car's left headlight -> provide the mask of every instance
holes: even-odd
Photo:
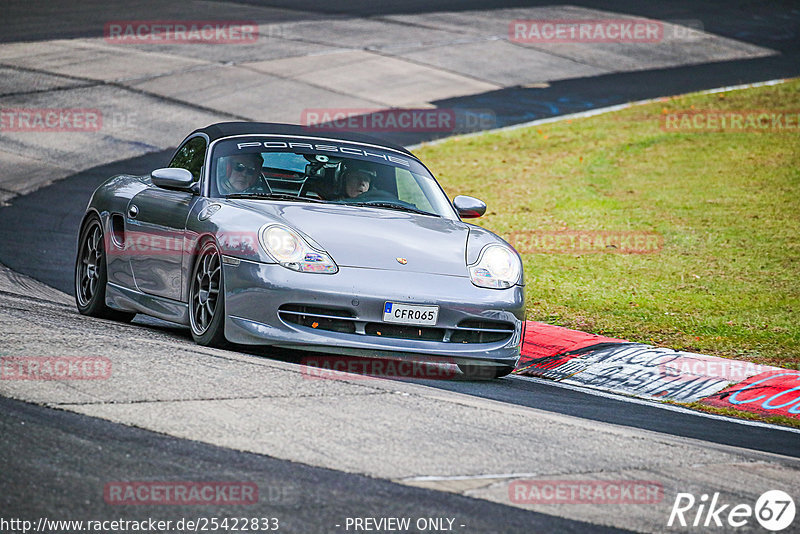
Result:
[[[327,253],[312,246],[295,231],[287,226],[276,224],[264,226],[259,233],[259,239],[262,246],[278,263],[289,269],[302,272],[332,274],[337,272],[338,268],[334,261]]]
[[[477,262],[468,266],[471,280],[477,286],[486,288],[501,289],[512,287],[519,282],[522,269],[521,261],[516,253],[507,246],[497,243],[487,245],[482,249]]]

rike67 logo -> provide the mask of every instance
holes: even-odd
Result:
[[[671,511],[667,526],[696,527],[722,527],[726,530],[742,527],[748,525],[752,526],[753,517],[763,528],[773,532],[781,531],[792,525],[796,514],[795,504],[791,496],[782,490],[770,490],[762,494],[756,501],[754,506],[744,503],[733,505],[729,503],[721,504],[718,492],[713,494],[709,500],[709,494],[702,494],[698,500],[692,493],[678,493]]]

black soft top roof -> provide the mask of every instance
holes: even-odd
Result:
[[[330,132],[321,128],[280,123],[246,122],[224,122],[213,124],[192,133],[205,133],[211,141],[229,136],[255,134],[274,134],[298,136],[310,136],[336,140],[371,144],[386,147],[413,156],[411,152],[399,145],[366,135],[348,132]]]

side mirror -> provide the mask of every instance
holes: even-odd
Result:
[[[193,175],[187,169],[179,168],[160,168],[151,172],[151,180],[156,186],[168,189],[175,189],[190,192],[194,192],[193,184],[195,181]]]
[[[453,200],[453,204],[459,216],[463,218],[476,218],[482,216],[485,212],[487,207],[484,202],[476,198],[468,196],[458,195]]]

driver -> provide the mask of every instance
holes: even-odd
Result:
[[[367,192],[370,188],[372,177],[368,172],[356,169],[351,171],[346,172],[344,181],[345,197],[348,198],[354,198]]]
[[[223,173],[219,181],[221,194],[244,194],[259,193],[266,194],[271,193],[261,177],[261,171],[263,164],[263,158],[258,152],[248,154],[238,154],[221,158],[219,168]]]

